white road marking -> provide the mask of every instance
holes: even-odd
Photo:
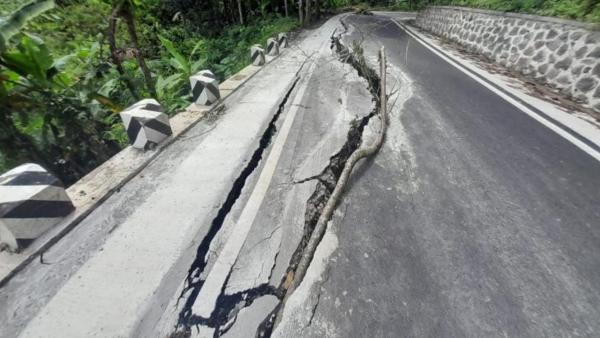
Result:
[[[398,27],[441,58],[502,98],[540,123],[558,134],[600,162],[600,153],[591,147],[549,120],[534,112],[512,97],[501,91],[475,75],[465,70],[464,67],[492,81],[489,75],[479,69],[453,58],[446,56],[422,41],[421,39],[427,41],[428,39],[415,32],[399,23],[395,19],[391,19]],[[595,144],[600,145],[600,133],[596,127],[586,122],[582,120],[574,121],[577,118],[568,114],[568,113],[556,110],[550,114],[546,111],[541,112],[545,114],[573,130],[590,141]],[[521,95],[520,99],[527,101],[527,95]],[[502,88],[512,93],[514,89]],[[586,123],[586,125],[581,124]]]

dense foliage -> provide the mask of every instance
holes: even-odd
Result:
[[[34,0],[23,5],[23,0],[4,0],[0,5],[0,173],[23,162],[36,162],[56,173],[67,185],[74,182],[124,147],[128,143],[117,112],[141,98],[154,96],[173,114],[191,102],[187,77],[201,69],[210,69],[224,80],[248,64],[249,47],[255,43],[263,43],[278,32],[291,30],[303,23],[309,23],[325,10],[355,4],[358,0],[64,0]],[[600,0],[371,0],[366,5],[402,9],[417,9],[429,4],[448,4],[550,15],[600,22]]]
[[[0,173],[20,163],[32,161],[41,164],[57,174],[69,185],[120,150],[127,142],[118,112],[142,97],[156,97],[172,114],[190,103],[188,77],[201,69],[211,69],[223,80],[248,64],[249,47],[255,43],[263,43],[278,32],[292,30],[298,25],[297,14],[290,9],[288,18],[280,1],[264,1],[252,4],[243,1],[243,25],[235,1],[157,0],[65,0],[61,1],[37,0],[23,7],[16,1],[0,4],[0,83]]]
[[[593,22],[600,22],[600,1],[596,0],[498,0],[452,0],[450,1],[439,1],[457,5],[475,7],[504,11],[530,13],[547,16],[556,16],[571,19],[575,19]]]
[[[401,0],[397,1],[377,0],[370,0],[370,4],[377,7],[381,6],[390,7],[400,10],[413,10],[421,8],[428,5],[445,5],[462,6],[511,12],[517,12],[547,16],[553,16],[591,22],[600,23],[600,0]]]

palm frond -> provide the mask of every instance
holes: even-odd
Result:
[[[1,21],[0,24],[0,52],[3,52],[6,48],[10,39],[19,32],[28,21],[51,9],[55,6],[54,0],[36,0],[26,4],[11,14],[8,18]]]

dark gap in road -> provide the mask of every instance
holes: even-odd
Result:
[[[376,71],[368,66],[363,54],[362,48],[358,44],[354,43],[352,51],[340,41],[340,37],[347,32],[348,28],[344,20],[340,19],[345,31],[335,37],[335,30],[331,38],[331,49],[335,50],[342,62],[350,64],[357,72],[359,76],[365,79],[368,83],[368,88],[376,105],[373,111],[363,118],[352,121],[347,136],[347,140],[338,153],[331,157],[328,165],[320,174],[310,178],[318,181],[314,191],[308,200],[305,215],[305,222],[303,236],[290,261],[287,271],[278,288],[276,294],[281,301],[275,308],[263,321],[259,326],[256,333],[256,337],[270,337],[284,304],[284,299],[288,289],[292,283],[298,265],[320,216],[336,185],[349,158],[361,146],[363,130],[369,122],[371,118],[380,112],[380,78]]]
[[[379,104],[380,91],[380,78],[377,71],[368,66],[363,54],[363,48],[355,41],[353,41],[352,51],[341,42],[341,36],[347,33],[348,28],[343,19],[340,19],[345,31],[336,36],[334,35],[331,36],[331,49],[334,49],[342,62],[350,64],[357,72],[359,76],[367,80],[369,87],[368,89],[373,97],[373,101]]]
[[[293,254],[287,270],[287,274],[293,274],[316,225],[323,209],[332,193],[343,170],[346,162],[353,152],[359,148],[362,142],[362,132],[375,112],[375,110],[368,115],[360,119],[352,121],[347,136],[347,140],[338,153],[331,157],[328,165],[318,177],[315,189],[307,201],[307,205],[305,213],[305,224],[302,238],[297,248]],[[284,278],[279,289],[287,289]]]
[[[327,203],[333,191],[342,172],[346,162],[353,152],[359,148],[362,142],[362,133],[370,118],[375,115],[376,110],[363,118],[352,121],[351,127],[348,133],[347,140],[339,152],[332,156],[328,165],[315,179],[318,181],[313,192],[307,201],[307,205],[305,213],[305,222],[302,237],[299,244],[293,254],[285,274],[274,294],[278,297],[280,301],[274,309],[262,322],[259,326],[256,333],[256,337],[270,337],[272,333],[277,316],[283,305],[283,300],[294,276],[297,266],[302,256],[323,209]]]
[[[272,295],[277,297],[277,289],[267,283],[262,284],[254,288],[228,295],[224,293],[229,277],[223,285],[223,288],[217,300],[217,305],[210,318],[206,318],[194,315],[190,316],[188,324],[189,328],[201,325],[216,329],[212,335],[216,338],[227,332],[234,324],[240,310],[251,305],[257,299],[266,295]]]
[[[248,178],[259,165],[265,151],[270,144],[273,136],[277,130],[276,123],[282,112],[291,94],[299,80],[298,76],[279,105],[278,109],[274,115],[265,131],[261,137],[257,148],[254,152],[249,162],[236,179],[224,202],[212,222],[208,232],[199,245],[197,250],[195,259],[189,269],[185,282],[186,284],[180,295],[179,300],[184,299],[186,294],[189,293],[184,305],[179,315],[178,322],[175,328],[177,331],[172,334],[172,336],[179,336],[190,332],[191,325],[198,325],[191,322],[193,318],[197,323],[203,320],[215,327],[227,324],[222,319],[224,316],[221,311],[215,310],[210,318],[202,319],[193,315],[192,311],[192,307],[204,283],[200,277],[207,264],[207,256],[211,243],[221,228],[226,217],[233,207],[240,196]],[[223,309],[236,307],[233,299],[242,298],[243,294],[249,295],[255,293],[259,295],[264,288],[260,286],[253,290],[248,290],[236,295],[226,296],[222,291],[217,303],[217,309],[223,306]],[[226,304],[233,303],[233,307]],[[222,305],[219,301],[225,302]]]

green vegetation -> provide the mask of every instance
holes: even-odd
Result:
[[[370,6],[378,8],[390,8],[396,10],[414,10],[422,8],[428,5],[444,5],[461,6],[502,11],[511,12],[516,12],[540,15],[545,16],[552,16],[590,22],[600,23],[600,0],[398,0],[393,2],[383,1],[373,1],[369,2]]]
[[[249,47],[256,43],[265,43],[267,38],[279,32],[292,30],[319,17],[324,11],[356,4],[354,0],[180,0],[55,0],[34,0],[26,4],[22,0],[5,0],[0,3],[0,173],[21,163],[36,162],[54,172],[67,184],[71,184],[127,145],[126,136],[117,113],[140,98],[155,97],[171,115],[190,103],[189,76],[201,69],[211,69],[222,80],[237,72],[249,63]],[[395,0],[383,2],[374,0],[362,7],[384,6],[395,9],[417,9],[429,4],[458,5],[556,16],[600,22],[600,2],[595,0]]]
[[[511,12],[518,12],[534,14],[546,16],[553,16],[571,19],[594,22],[600,22],[600,2],[596,0],[503,0],[452,0],[448,1],[438,1],[441,3],[446,3],[459,6],[464,6],[488,9]]]
[[[249,64],[249,47],[256,43],[265,43],[267,38],[283,31],[290,31],[298,27],[298,12],[290,7],[286,16],[286,0],[263,0],[256,2],[233,0],[59,0],[36,0],[20,7],[21,0],[11,0],[0,3],[0,173],[21,163],[36,162],[54,172],[67,184],[71,184],[120,150],[128,144],[118,112],[141,98],[156,97],[171,115],[191,103],[188,77],[201,69],[211,69],[222,81]],[[310,12],[314,16],[322,10],[318,7]]]

